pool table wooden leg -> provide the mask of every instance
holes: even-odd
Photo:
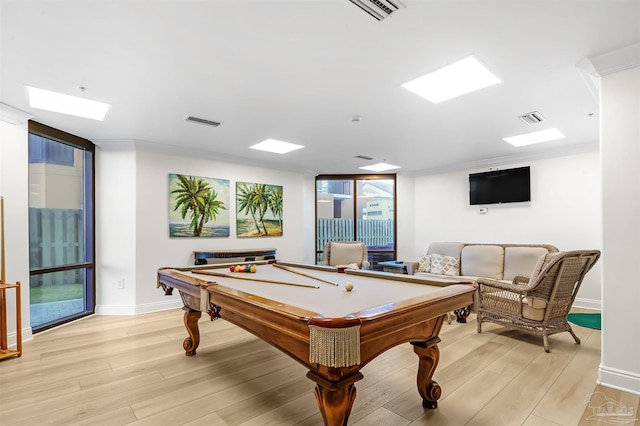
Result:
[[[197,310],[193,310],[184,306],[185,313],[184,316],[184,323],[188,333],[189,337],[185,338],[183,342],[183,347],[185,351],[185,356],[192,356],[196,355],[196,350],[199,345],[200,338],[198,325],[198,321],[201,316],[201,312]]]
[[[456,316],[456,321],[459,323],[466,323],[467,319],[470,314],[472,309],[472,305],[470,305],[465,307],[454,310],[454,312]]]
[[[423,407],[433,409],[437,408],[437,402],[441,395],[441,389],[439,384],[432,379],[435,370],[439,361],[440,353],[437,344],[441,341],[437,336],[425,342],[411,342],[414,348],[414,352],[419,356],[419,368],[417,376],[417,384],[418,390],[423,400]]]
[[[358,372],[337,382],[330,381],[314,372],[309,370],[307,377],[317,383],[314,392],[318,406],[322,415],[325,425],[330,426],[346,426],[356,395],[356,389],[354,383],[363,378],[362,373]]]

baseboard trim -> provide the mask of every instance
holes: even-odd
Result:
[[[183,306],[182,301],[179,299],[166,300],[168,301],[148,303],[140,305],[97,305],[95,311],[95,315],[136,315],[149,313],[179,308]]]
[[[7,343],[10,349],[17,347],[17,332],[11,332],[7,334]],[[22,341],[23,343],[27,341],[33,340],[33,333],[31,327],[22,328]]]
[[[580,298],[576,298],[574,302],[573,307],[586,309],[602,311],[602,307],[601,300],[589,299]]]
[[[600,377],[598,381],[600,385],[627,392],[640,395],[640,374],[608,367],[601,364],[599,368]]]

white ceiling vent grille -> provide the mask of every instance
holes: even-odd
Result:
[[[397,0],[348,0],[350,1],[378,21],[382,21],[400,8],[404,8],[405,6],[401,1]]]
[[[545,120],[544,119],[544,118],[539,112],[535,111],[519,116],[518,118],[522,121],[528,125],[531,125],[539,123]]]
[[[192,122],[204,125],[213,126],[211,127],[216,127],[220,126],[221,123],[205,119],[192,116],[186,116],[184,119],[185,121]]]

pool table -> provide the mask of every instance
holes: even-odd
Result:
[[[436,408],[442,390],[432,377],[439,360],[439,333],[448,312],[473,304],[474,286],[462,284],[443,285],[411,276],[273,261],[256,263],[256,273],[230,272],[229,265],[206,265],[183,268],[162,268],[158,270],[158,284],[168,295],[176,288],[181,296],[185,312],[184,321],[189,336],[182,342],[187,356],[195,355],[199,342],[198,320],[204,311],[213,319],[222,318],[241,327],[274,346],[308,368],[307,377],[316,383],[315,396],[326,425],[346,425],[356,394],[355,383],[363,377],[360,370],[378,355],[400,343],[411,342],[418,359],[417,386],[425,408]],[[346,290],[347,282],[353,287],[351,291]]]

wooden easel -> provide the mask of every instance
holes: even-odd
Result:
[[[0,196],[0,230],[1,234],[0,247],[0,360],[11,357],[22,355],[22,336],[21,313],[21,302],[20,283],[19,281],[14,284],[10,284],[6,282],[5,271],[5,240],[4,217],[4,198]],[[8,342],[8,335],[6,297],[6,289],[15,289],[16,305],[16,350],[9,349]]]

